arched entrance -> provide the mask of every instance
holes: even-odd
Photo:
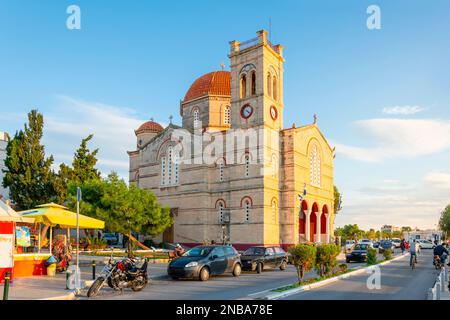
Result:
[[[306,201],[304,199],[301,203],[301,209],[299,213],[299,233],[300,241],[306,241],[310,240],[306,237],[306,213],[308,209],[308,205]]]
[[[317,203],[314,203],[312,207],[310,219],[310,241],[318,241],[316,240],[317,230],[317,224],[319,212],[319,207]]]
[[[327,242],[330,241],[326,238],[328,238],[327,231],[327,221],[328,209],[327,205],[324,205],[322,209],[321,220],[321,226],[320,224],[321,230],[321,242],[329,243]]]

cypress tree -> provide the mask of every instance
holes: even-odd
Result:
[[[44,120],[42,115],[36,110],[32,110],[28,115],[28,125],[24,124],[24,129],[17,132],[12,140],[8,143],[7,150],[7,156],[5,160],[6,169],[3,181],[3,187],[9,187],[11,199],[18,210],[22,210],[32,208],[38,205],[54,200],[54,182],[55,176],[51,168],[54,160],[52,156],[46,158],[45,153],[45,149],[41,142],[43,131]]]

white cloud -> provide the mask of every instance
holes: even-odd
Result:
[[[414,184],[408,184],[400,182],[396,187],[391,184],[385,184],[382,179],[380,182],[373,185],[362,187],[355,191],[347,191],[343,198],[343,210],[339,212],[336,218],[336,226],[341,226],[347,224],[357,224],[364,229],[374,228],[378,229],[385,224],[392,224],[398,226],[406,226],[424,228],[435,228],[439,218],[440,213],[448,203],[448,189],[442,189],[440,185],[434,184],[429,184],[425,185],[422,181]],[[450,187],[450,175],[430,173],[424,176],[423,181],[428,182],[443,181],[447,183],[446,187]]]
[[[394,115],[412,115],[420,112],[426,109],[419,106],[393,106],[391,107],[387,107],[383,108],[382,112],[385,114]]]
[[[358,147],[340,143],[333,143],[336,147],[336,152],[349,158],[356,160],[368,162],[379,162],[387,159],[400,158],[409,158],[418,156],[434,154],[445,150],[450,149],[450,121],[435,119],[371,119],[354,122],[359,136],[367,136],[366,142],[373,144],[370,146]]]
[[[113,170],[119,173],[127,181],[129,164],[127,151],[136,149],[136,138],[134,132],[145,120],[139,119],[133,109],[108,105],[100,103],[84,101],[65,96],[59,96],[57,107],[44,112],[44,142],[47,154],[53,154],[55,159],[55,168],[60,162],[71,163],[74,152],[79,145],[82,139],[92,133],[94,137],[90,143],[90,149],[99,148],[98,159],[98,167],[103,174],[107,174]]]
[[[432,172],[428,174],[427,174],[424,179],[427,183],[437,188],[450,190],[450,173],[438,172]]]

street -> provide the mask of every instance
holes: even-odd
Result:
[[[231,275],[215,276],[206,282],[202,282],[197,280],[172,280],[167,277],[162,278],[166,273],[167,264],[151,264],[150,262],[149,267],[150,278],[157,277],[157,280],[151,280],[150,284],[141,292],[133,292],[129,289],[124,290],[122,294],[105,286],[99,293],[97,297],[90,299],[118,299],[123,300],[132,299],[169,300],[218,300],[249,299],[248,295],[267,290],[291,284],[298,280],[295,268],[291,264],[284,272],[278,269],[270,270],[266,270],[261,274],[257,274],[253,272],[243,272],[237,279]],[[305,274],[305,279],[317,277],[317,273],[313,270]],[[365,266],[365,263],[351,263],[348,268],[355,268]],[[83,292],[79,299],[86,299],[86,292]],[[339,260],[338,264],[346,262],[343,260]]]
[[[391,262],[391,263],[380,267],[381,271],[381,289],[368,289],[366,282],[370,274],[363,274],[351,277],[311,291],[304,292],[284,298],[286,300],[380,300],[391,300],[395,299],[408,300],[425,300],[427,291],[433,284],[438,273],[432,265],[432,250],[421,250],[415,270],[412,270],[409,265],[409,257]]]

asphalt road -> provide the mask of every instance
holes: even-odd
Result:
[[[123,293],[117,292],[107,287],[102,288],[97,297],[91,299],[152,300],[184,300],[188,299],[197,300],[217,300],[248,299],[248,295],[267,290],[291,284],[298,281],[295,268],[290,265],[284,272],[278,269],[270,270],[265,270],[261,275],[254,272],[243,272],[237,279],[230,274],[211,277],[207,282],[203,282],[196,280],[174,280],[164,277],[166,279],[161,279],[161,275],[166,275],[167,264],[155,264],[149,263],[149,273],[151,278],[157,278],[157,280],[151,280],[150,284],[141,292],[132,292],[131,289],[125,289]],[[306,274],[305,278],[312,278],[317,276],[316,272],[312,271]],[[348,267],[353,268],[365,265],[365,263],[353,263]],[[86,299],[82,295],[79,299]],[[340,264],[345,261],[339,261]]]
[[[381,273],[381,284],[380,289],[369,289],[367,285],[367,281],[370,274],[366,273],[348,278],[323,287],[304,292],[284,298],[286,300],[382,300],[425,300],[428,288],[432,287],[438,273],[432,265],[432,250],[425,250],[423,249],[414,270],[409,267],[409,256],[392,262],[391,263],[380,267]]]

